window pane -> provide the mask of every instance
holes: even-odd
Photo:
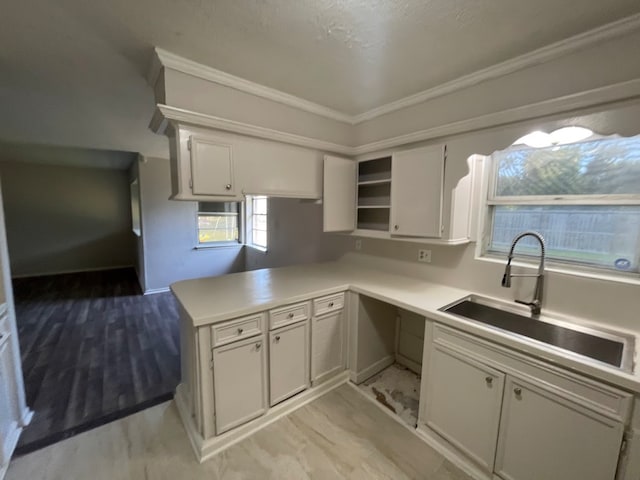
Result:
[[[253,218],[253,228],[259,230],[267,230],[267,219],[266,215],[254,215]]]
[[[553,195],[640,194],[640,136],[630,138],[615,138],[543,148],[532,148],[519,146],[495,153],[493,157],[497,163],[496,196]]]
[[[203,213],[220,213],[224,212],[229,213],[238,213],[238,202],[198,202],[198,212]]]
[[[267,233],[266,231],[262,231],[254,230],[253,233],[253,244],[259,246],[266,248],[267,246]]]
[[[267,214],[267,197],[254,197],[253,207],[254,213],[255,214]]]
[[[545,239],[547,250],[547,258],[601,267],[614,270],[634,272],[639,272],[638,257],[640,250],[640,206],[615,206],[611,205],[593,206],[541,206],[520,205],[516,206],[495,206],[493,212],[493,229],[489,251],[506,253],[516,235],[526,230],[535,230],[541,233]],[[516,252],[522,254],[539,255],[539,245],[534,239],[524,238],[518,245]]]
[[[216,215],[198,214],[198,237],[199,243],[226,242],[238,240],[238,214],[229,213],[231,214],[222,214]]]

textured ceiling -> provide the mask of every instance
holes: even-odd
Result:
[[[149,133],[147,126],[153,110],[153,96],[143,77],[154,46],[227,72],[350,114],[356,114],[640,11],[639,0],[584,0],[578,1],[531,0],[253,0],[117,0],[97,2],[82,0],[20,0],[4,4],[0,22],[0,138],[139,151],[152,154],[166,151],[166,141]]]

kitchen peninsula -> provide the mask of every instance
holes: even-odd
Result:
[[[568,354],[562,350],[440,311],[442,307],[473,293],[463,290],[344,261],[270,269],[179,282],[171,286],[181,309],[182,382],[177,389],[176,402],[196,455],[201,462],[266,425],[345,382],[360,383],[395,362],[397,310],[402,309],[425,317],[425,327],[417,434],[442,453],[454,459],[476,478],[491,478],[494,472],[520,479],[519,472],[531,468],[528,457],[520,454],[522,431],[531,433],[538,449],[555,449],[559,463],[552,466],[553,470],[595,479],[620,471],[623,479],[633,479],[639,463],[638,433],[640,426],[637,408],[640,380],[635,374]],[[574,461],[585,452],[561,437],[592,435],[589,457]],[[556,422],[543,432],[535,424],[539,412]]]

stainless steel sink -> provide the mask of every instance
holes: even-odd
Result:
[[[633,355],[635,347],[635,336],[604,330],[598,330],[541,315],[533,317],[528,309],[475,295],[469,295],[438,310],[470,320],[474,321],[561,349],[567,352],[631,372],[633,368]]]

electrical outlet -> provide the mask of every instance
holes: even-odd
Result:
[[[360,239],[356,239],[355,242],[355,249],[358,251],[360,251],[362,247],[362,240]]]
[[[419,250],[418,251],[418,261],[421,262],[427,263],[431,263],[431,250],[421,249]]]

